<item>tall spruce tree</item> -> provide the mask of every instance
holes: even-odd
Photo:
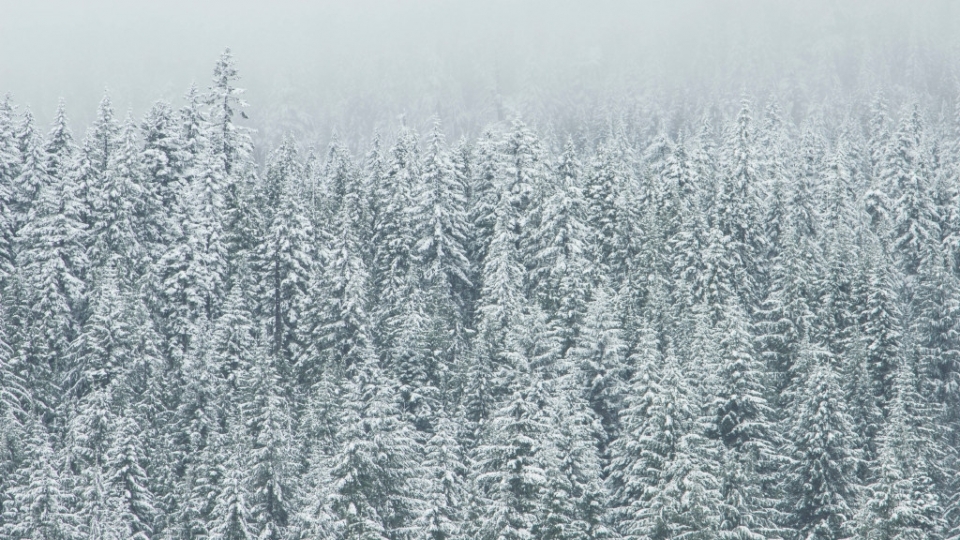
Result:
[[[827,539],[848,538],[852,532],[854,514],[858,501],[857,462],[859,457],[852,437],[854,430],[837,374],[827,350],[805,341],[800,348],[800,361],[803,371],[802,391],[795,395],[789,429],[786,433],[787,442],[784,453],[789,461],[787,468],[787,500],[786,513],[790,516],[788,523],[802,539]]]
[[[299,327],[303,313],[306,308],[307,289],[313,272],[313,234],[309,217],[300,198],[301,168],[297,160],[295,151],[288,142],[280,148],[276,154],[273,174],[268,174],[270,181],[279,184],[272,205],[272,215],[256,251],[254,265],[259,277],[258,291],[259,295],[258,308],[259,315],[266,324],[271,337],[272,353],[291,365],[302,347]],[[282,372],[290,371],[290,366],[283,366]]]

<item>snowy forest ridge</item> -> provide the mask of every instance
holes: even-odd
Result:
[[[258,166],[249,131],[236,121],[245,106],[230,50],[217,61],[209,89],[190,88],[180,110],[158,101],[139,122],[117,119],[106,96],[82,142],[73,139],[62,104],[47,136],[7,98],[0,109],[0,535],[12,539],[586,539],[955,539],[960,531],[960,115],[929,114],[919,96],[892,114],[882,91],[867,108],[841,116],[812,114],[794,126],[772,97],[761,109],[745,97],[729,118],[720,102],[686,117],[674,134],[625,121],[572,134],[542,133],[518,120],[494,125],[475,140],[445,141],[440,119],[425,137],[402,124],[389,142],[377,135],[359,157],[334,139],[324,155],[306,154],[288,137]]]

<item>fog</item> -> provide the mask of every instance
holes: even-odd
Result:
[[[611,1],[410,1],[364,0],[347,2],[249,1],[6,1],[0,3],[0,92],[10,92],[18,105],[30,107],[43,126],[49,122],[61,96],[76,129],[88,124],[106,88],[119,111],[140,115],[156,98],[177,102],[192,82],[205,89],[214,62],[225,47],[233,49],[247,94],[249,121],[263,139],[271,140],[284,131],[321,142],[334,130],[355,138],[403,120],[419,125],[438,114],[452,134],[473,133],[487,123],[520,114],[531,121],[562,123],[565,116],[604,115],[628,101],[695,102],[703,96],[731,95],[802,94],[808,102],[824,96],[902,87],[934,97],[953,90],[960,12],[955,1],[915,2]],[[810,103],[792,103],[790,111],[799,116]]]

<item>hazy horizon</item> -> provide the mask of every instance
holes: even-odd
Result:
[[[305,6],[298,2],[97,2],[8,2],[0,22],[0,93],[11,93],[18,105],[31,108],[41,126],[47,126],[62,96],[75,130],[83,130],[93,117],[97,103],[107,88],[120,115],[130,110],[137,119],[158,98],[177,104],[191,83],[207,88],[213,63],[226,46],[234,51],[249,104],[250,123],[269,141],[281,131],[322,138],[334,130],[365,134],[404,115],[414,124],[425,125],[434,114],[443,117],[454,134],[515,114],[537,117],[542,108],[601,107],[605,100],[636,94],[697,97],[725,92],[762,93],[791,87],[820,86],[814,95],[848,91],[872,78],[874,85],[942,84],[945,76],[934,82],[910,80],[910,64],[923,62],[928,74],[948,69],[957,51],[955,2],[925,2],[920,8],[895,2],[682,2],[466,2],[365,0],[347,3],[321,2]]]

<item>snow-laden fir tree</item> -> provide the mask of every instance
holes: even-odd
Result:
[[[284,537],[292,508],[297,460],[293,438],[293,418],[289,400],[284,394],[282,381],[276,364],[283,361],[282,357],[263,346],[256,348],[256,357],[242,381],[240,390],[243,396],[240,406],[241,419],[250,443],[243,466],[249,473],[247,502],[250,509],[250,522],[258,538],[265,540],[278,540]]]
[[[178,212],[186,181],[188,156],[182,146],[176,116],[170,104],[164,101],[158,101],[151,106],[140,124],[142,143],[139,156],[144,192],[141,207],[142,221],[141,243],[153,260],[158,259],[170,244],[176,240],[180,216]]]
[[[618,436],[620,411],[628,391],[626,385],[628,374],[628,344],[625,339],[622,319],[621,297],[602,282],[593,291],[577,344],[566,354],[570,361],[582,374],[585,394],[590,405],[602,424],[604,431],[600,444],[601,451],[605,451],[607,445]]]
[[[754,288],[760,265],[758,257],[762,250],[762,238],[757,227],[759,199],[759,179],[757,175],[752,115],[749,101],[744,100],[735,122],[730,128],[721,156],[722,170],[711,218],[715,223],[723,238],[723,254],[735,277],[733,285],[736,293],[742,302],[751,303],[756,292]]]
[[[238,279],[232,286],[227,294],[222,313],[214,325],[213,336],[213,370],[230,391],[232,397],[240,397],[233,394],[240,386],[245,374],[253,363],[255,355],[259,353],[256,347],[257,331],[254,314],[251,308],[253,302],[251,298],[249,280]]]
[[[154,503],[154,495],[150,490],[148,473],[145,468],[146,457],[144,453],[145,443],[142,434],[142,428],[131,414],[120,413],[111,427],[110,442],[104,457],[104,463],[107,473],[105,481],[109,484],[108,489],[112,496],[112,511],[122,529],[117,536],[137,540],[148,540],[153,538],[156,509]]]
[[[205,143],[200,146],[200,154],[195,156],[191,176],[191,183],[187,186],[178,214],[184,216],[177,239],[160,258],[154,271],[159,289],[158,296],[163,332],[178,356],[189,348],[191,336],[195,331],[196,325],[217,316],[227,274],[227,244],[224,231],[225,211],[223,170],[209,154]]]
[[[801,390],[795,394],[791,407],[792,413],[786,433],[787,442],[783,452],[788,460],[786,471],[786,511],[789,526],[798,533],[798,537],[806,539],[830,539],[849,538],[853,530],[853,520],[858,501],[859,489],[856,474],[859,456],[852,436],[854,431],[833,359],[824,348],[805,341],[800,345],[799,361],[803,379]]]
[[[8,94],[0,103],[0,202],[0,249],[0,286],[6,287],[14,271],[14,258],[16,219],[16,200],[13,196],[18,192],[17,187],[14,183],[19,174],[21,159],[16,137],[14,118],[15,111]]]
[[[960,283],[957,278],[949,269],[949,262],[938,242],[923,249],[913,296],[913,331],[917,337],[919,371],[921,378],[921,388],[931,393],[935,401],[950,407],[957,402],[960,377]]]
[[[140,145],[139,134],[129,114],[122,126],[114,154],[101,181],[92,191],[91,234],[92,239],[91,264],[95,267],[105,267],[108,263],[122,265],[124,279],[133,279],[140,270],[144,255],[143,238],[143,210],[140,206],[147,202],[148,193],[144,192],[139,151]]]
[[[50,435],[39,419],[31,416],[28,426],[28,434],[26,442],[27,456],[24,465],[16,474],[18,480],[16,486],[9,491],[9,500],[4,504],[3,535],[12,539],[70,540],[81,538],[77,516],[74,510],[74,501],[67,484],[68,477],[63,469],[63,460],[53,446]]]
[[[372,331],[372,317],[368,310],[371,282],[370,272],[363,259],[363,249],[359,235],[362,216],[358,193],[352,189],[347,193],[335,220],[336,228],[332,233],[329,244],[323,255],[324,265],[315,266],[309,289],[310,305],[304,316],[304,329],[309,333],[304,337],[307,346],[298,362],[298,371],[301,383],[307,388],[320,381],[322,376],[337,377],[365,361],[368,356],[375,353]]]
[[[371,269],[373,292],[379,300],[372,314],[376,323],[383,331],[375,338],[383,351],[390,351],[396,344],[394,340],[401,330],[399,316],[405,297],[411,293],[411,287],[417,286],[415,253],[417,237],[413,226],[416,222],[416,188],[420,176],[421,162],[418,138],[411,129],[404,127],[400,132],[390,153],[390,168],[377,196],[383,205],[379,215],[379,222],[375,224],[373,242],[376,248]]]
[[[19,161],[16,168],[18,174],[14,181],[11,195],[12,199],[12,230],[16,235],[29,219],[31,210],[38,200],[41,187],[47,183],[49,177],[46,166],[46,157],[44,151],[42,137],[38,134],[34,124],[34,117],[28,109],[23,115],[15,129],[15,142]]]
[[[593,259],[599,270],[607,275],[608,279],[624,270],[626,239],[626,211],[624,207],[624,195],[628,182],[625,158],[614,140],[601,145],[598,149],[584,187],[584,193],[587,204],[587,222],[591,231],[590,243],[593,253]]]
[[[571,140],[569,138],[557,165],[558,184],[546,199],[535,239],[538,250],[535,255],[532,279],[535,284],[535,294],[549,317],[561,343],[560,353],[565,354],[574,344],[586,313],[587,297],[591,281],[591,269],[589,248],[590,234],[586,224],[587,210],[580,179],[581,167]]]
[[[773,516],[776,506],[776,494],[769,491],[769,473],[776,468],[776,433],[772,420],[772,410],[766,398],[764,366],[756,353],[746,314],[734,298],[725,303],[723,316],[714,329],[717,348],[710,371],[708,407],[712,418],[707,432],[710,437],[721,443],[721,469],[719,473],[722,502],[720,512],[719,536],[723,538],[765,538],[774,531]]]
[[[900,350],[902,339],[901,306],[898,294],[903,278],[888,256],[884,252],[884,247],[876,236],[869,232],[863,236],[863,255],[858,273],[857,295],[858,319],[861,335],[865,345],[867,357],[867,364],[877,392],[885,401],[891,398],[897,358]]]
[[[271,337],[272,353],[283,360],[285,364],[291,364],[298,355],[301,347],[301,321],[314,264],[314,237],[310,220],[301,198],[302,169],[292,144],[288,142],[276,151],[273,168],[268,176],[271,191],[275,191],[272,203],[266,202],[272,214],[256,249],[253,270],[259,277],[257,310]],[[292,366],[285,365],[281,367],[281,373],[289,372]]]
[[[500,193],[500,197],[508,199],[508,225],[514,235],[523,265],[528,271],[532,265],[537,247],[533,237],[539,225],[542,213],[543,195],[547,178],[547,165],[543,146],[537,135],[521,119],[516,119],[512,124],[503,148]]]
[[[855,203],[855,166],[851,164],[853,157],[845,138],[840,138],[827,161],[822,211],[824,245],[823,250],[824,275],[820,278],[821,304],[819,317],[822,334],[833,352],[843,354],[851,345],[857,322],[854,287],[860,248],[857,241],[858,235],[864,234],[862,223],[864,218]]]
[[[191,538],[208,534],[221,485],[224,481],[224,462],[233,458],[226,433],[226,424],[230,410],[229,395],[224,389],[225,384],[218,376],[207,334],[210,330],[205,324],[170,376],[175,378],[173,402],[175,423],[166,430],[165,436],[171,439],[167,446],[174,461],[177,488],[170,505],[175,518],[170,533],[176,538]]]
[[[415,250],[424,278],[430,286],[446,290],[449,297],[448,301],[462,313],[469,298],[466,293],[471,285],[471,269],[467,251],[468,247],[466,187],[458,177],[445,143],[439,120],[436,120],[423,161],[421,175],[415,202],[418,221],[415,232],[417,239]],[[462,324],[462,315],[454,313],[458,320],[451,321],[454,327]]]
[[[821,292],[820,288],[823,262],[818,245],[794,226],[788,225],[784,229],[778,255],[769,263],[769,293],[757,310],[761,322],[759,332],[764,356],[768,367],[775,371],[776,387],[781,390],[788,388],[796,381],[794,371],[799,353],[800,342],[820,334],[816,309],[820,303]]]
[[[457,427],[446,411],[441,411],[435,424],[434,431],[425,442],[423,461],[424,475],[422,489],[423,496],[416,522],[416,537],[432,540],[454,540],[463,537],[468,499],[467,481],[468,469],[463,449],[456,437]]]
[[[80,219],[80,205],[68,176],[64,179],[52,178],[29,160],[23,168],[42,180],[37,200],[30,209],[27,220],[19,231],[18,243],[21,247],[18,257],[16,283],[14,319],[17,330],[15,338],[23,364],[29,375],[36,406],[42,409],[55,406],[60,398],[58,387],[67,368],[66,358],[69,345],[79,330],[86,294],[84,274],[88,264],[85,243],[87,231]]]
[[[217,540],[252,540],[257,538],[257,533],[252,523],[253,519],[250,498],[250,492],[247,486],[248,478],[244,448],[240,446],[241,442],[237,441],[228,450],[229,456],[222,465],[222,480],[212,513],[209,531],[205,536]]]
[[[496,219],[496,211],[500,197],[499,180],[503,159],[499,142],[493,132],[487,130],[476,143],[474,163],[471,172],[469,207],[469,219],[471,226],[470,251],[471,263],[476,270],[483,268],[489,244],[491,240]]]
[[[583,392],[582,374],[575,364],[562,361],[555,378],[550,382],[546,411],[552,428],[548,437],[548,451],[553,455],[550,462],[557,469],[548,471],[547,488],[541,497],[542,523],[538,529],[538,536],[542,538],[569,539],[576,538],[595,539],[610,538],[615,536],[605,520],[605,511],[608,505],[608,495],[602,480],[602,458],[597,442],[603,438],[603,428]]]
[[[28,396],[25,384],[14,364],[13,352],[6,336],[6,316],[4,315],[0,328],[0,501],[6,501],[8,490],[15,485],[14,478],[15,471],[23,457],[26,435],[24,427],[24,411]],[[3,503],[0,503],[0,517],[4,511]]]
[[[706,425],[697,405],[694,390],[678,360],[671,350],[664,359],[659,352],[656,336],[648,327],[641,335],[637,363],[622,420],[622,435],[612,444],[608,481],[613,489],[610,519],[625,538],[715,538],[718,534],[722,506],[719,480],[717,476],[719,445],[704,436]]]
[[[477,499],[476,513],[470,526],[470,533],[474,538],[514,540],[537,537],[538,531],[544,527],[540,495],[547,490],[551,472],[556,471],[556,457],[548,446],[548,435],[552,428],[545,409],[548,396],[542,379],[524,358],[513,366],[501,368],[507,372],[500,377],[507,380],[506,393],[487,423],[483,425],[478,446],[474,449],[476,466],[472,480]]]
[[[72,164],[76,150],[73,140],[73,136],[69,127],[63,100],[61,100],[58,106],[52,128],[46,138],[44,149],[46,156],[45,164],[47,172],[52,178],[64,178]]]
[[[931,409],[926,399],[919,393],[915,362],[912,356],[913,351],[905,347],[899,356],[886,420],[880,436],[878,454],[874,468],[874,475],[866,487],[857,518],[858,536],[873,539],[910,538],[929,539],[942,537],[945,527],[943,506],[934,485],[942,456],[939,451],[931,422]]]
[[[317,489],[315,497],[327,499],[335,537],[353,540],[405,538],[407,530],[415,523],[418,503],[413,479],[421,478],[420,466],[422,450],[414,437],[413,429],[401,416],[395,382],[377,366],[377,358],[369,355],[353,367],[345,384],[347,407],[342,413],[336,436],[337,448],[327,459],[312,466],[327,468],[330,483]]]
[[[918,107],[914,106],[910,115],[904,118],[887,153],[881,174],[883,182],[895,199],[891,203],[891,245],[895,250],[904,272],[908,275],[915,274],[921,262],[926,245],[940,242],[940,223],[934,204],[923,144],[923,128]]]

